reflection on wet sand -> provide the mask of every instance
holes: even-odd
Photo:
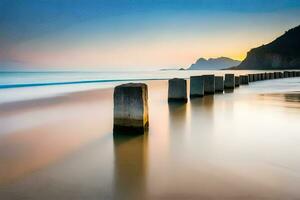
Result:
[[[300,92],[294,92],[292,93],[284,93],[282,94],[278,93],[264,94],[260,94],[259,97],[260,100],[263,101],[264,104],[275,105],[288,108],[300,108],[300,103],[299,105],[300,99]]]
[[[224,89],[224,92],[227,93],[233,93],[234,91],[234,89]]]
[[[214,95],[207,95],[209,96],[205,96],[202,98],[192,99],[191,102],[191,111],[194,112],[194,111],[199,112],[197,111],[208,112],[205,114],[210,114],[210,115],[212,114],[211,110],[212,112],[214,101]]]
[[[171,102],[168,104],[169,112],[169,124],[170,128],[174,129],[176,132],[180,132],[185,131],[186,119],[186,114],[187,106],[185,103],[181,103]]]
[[[169,117],[168,115],[169,121],[169,129],[168,127],[169,133],[169,141],[168,152],[169,158],[176,160],[180,155],[179,151],[180,152],[184,152],[184,145],[186,137],[186,134],[188,134],[187,127],[188,127],[187,120],[187,105],[184,103],[178,103],[172,102],[171,104],[170,102],[168,106],[169,110]]]
[[[130,135],[114,134],[113,140],[114,140],[115,171],[114,176],[114,199],[145,199],[146,191],[147,165],[147,147],[148,149],[147,140],[148,134],[146,133],[143,135],[138,135],[134,136]]]
[[[212,95],[208,95],[210,96],[204,96],[203,98],[195,99],[192,100],[190,106],[191,104],[191,113],[190,128],[191,134],[195,133],[197,133],[193,136],[198,139],[199,147],[203,153],[210,146],[210,142],[206,141],[211,141],[212,133],[213,128],[214,130],[214,98],[216,98]]]
[[[206,124],[204,125],[206,126],[201,128],[209,127],[213,124],[214,106],[214,96],[212,95],[208,95],[210,96],[205,96],[202,98],[197,99],[193,99],[191,102],[191,110],[191,128],[198,128],[198,125],[201,124]]]
[[[287,102],[298,102],[299,104],[300,100],[300,92],[296,93],[290,93],[284,94],[285,100]]]

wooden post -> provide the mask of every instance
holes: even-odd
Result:
[[[114,133],[118,133],[139,134],[143,133],[148,127],[149,122],[148,121],[148,92],[147,85],[142,83],[128,83],[115,87],[114,92]]]
[[[169,80],[168,95],[168,101],[170,102],[174,101],[181,102],[186,102],[188,101],[187,96],[187,84],[185,79],[181,79],[175,78]]]
[[[215,92],[218,93],[223,93],[224,89],[224,83],[223,76],[215,76]]]
[[[215,92],[215,76],[213,75],[203,75],[204,81],[204,94],[214,94]]]
[[[190,96],[191,98],[198,97],[203,97],[204,95],[204,81],[203,76],[191,76],[190,79]]]

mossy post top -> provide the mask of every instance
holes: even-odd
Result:
[[[215,79],[218,80],[224,80],[224,77],[222,76],[215,76]]]
[[[147,85],[144,83],[128,83],[120,85],[119,85],[115,87],[115,91],[119,89],[132,88],[142,88],[147,89]]]
[[[114,94],[114,132],[129,132],[133,133],[142,132],[148,127],[148,89],[146,84],[142,83],[130,83],[121,85],[115,87]]]

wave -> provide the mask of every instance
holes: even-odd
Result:
[[[102,80],[89,80],[75,81],[57,82],[38,83],[29,83],[11,84],[6,84],[0,85],[0,89],[16,88],[25,87],[32,87],[43,86],[60,85],[64,85],[79,84],[96,83],[115,82],[123,82],[134,81],[138,81],[143,80],[141,81],[156,80],[163,80],[161,79],[154,78],[150,79],[149,78],[147,79],[120,79]]]

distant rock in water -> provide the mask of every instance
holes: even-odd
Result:
[[[292,29],[291,29],[281,36],[269,44],[260,46],[251,50],[247,53],[247,56],[243,62],[237,67],[234,69],[300,69],[300,26],[298,26]]]
[[[207,59],[203,58],[199,58],[196,62],[190,66],[189,70],[211,70],[222,69],[239,65],[241,62],[237,60],[234,60],[230,58],[224,57],[221,57],[217,58],[211,58]]]

